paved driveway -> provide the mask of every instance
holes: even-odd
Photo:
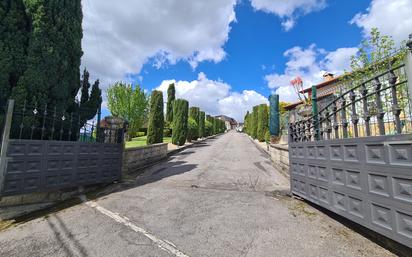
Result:
[[[93,201],[89,201],[0,232],[0,256],[200,256],[221,257],[240,256],[289,256],[293,257],[326,256],[392,256],[391,253],[301,201],[273,194],[274,190],[283,190],[288,188],[288,181],[273,168],[267,155],[256,148],[246,135],[232,132],[187,149],[164,162],[153,167],[138,179],[110,187],[117,192],[108,194]]]

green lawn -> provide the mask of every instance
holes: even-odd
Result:
[[[132,141],[126,141],[126,148],[137,147],[146,146],[146,142],[147,136],[143,136],[141,137],[137,137],[132,139]],[[163,140],[164,143],[171,143],[171,137],[164,137]]]

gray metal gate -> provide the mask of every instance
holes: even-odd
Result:
[[[121,173],[123,146],[123,129],[100,128],[100,123],[94,124],[82,120],[80,115],[72,113],[60,112],[55,109],[32,107],[14,105],[12,99],[9,104],[5,122],[1,152],[0,169],[0,196],[6,196],[72,188],[84,185],[113,182],[120,179]]]
[[[347,91],[336,96],[334,100],[317,113],[316,106],[316,88],[312,88],[314,92],[312,102],[315,106],[312,117],[290,123],[289,134],[291,188],[292,192],[297,195],[410,247],[412,246],[412,112],[404,63],[395,63],[392,58],[390,68],[358,84],[351,81]]]

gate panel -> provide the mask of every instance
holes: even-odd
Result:
[[[70,141],[21,140],[15,140],[11,139],[9,143],[6,161],[6,167],[3,196],[54,190],[93,184],[112,182],[120,179],[123,147],[123,144],[94,143]]]
[[[327,140],[314,142],[295,142],[290,144],[290,167],[292,192],[297,195],[365,226],[388,237],[407,245],[412,246],[412,135],[396,135],[391,136],[367,137],[363,138]]]

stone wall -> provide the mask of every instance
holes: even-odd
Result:
[[[123,163],[122,172],[123,177],[142,169],[150,164],[154,163],[167,157],[168,147],[168,143],[160,143],[162,144],[157,144],[146,146],[141,147],[129,148],[125,149],[123,155]]]
[[[274,162],[275,167],[277,167],[279,171],[288,176],[289,176],[289,154],[288,145],[282,144],[270,144],[269,149],[269,153],[273,162]]]

